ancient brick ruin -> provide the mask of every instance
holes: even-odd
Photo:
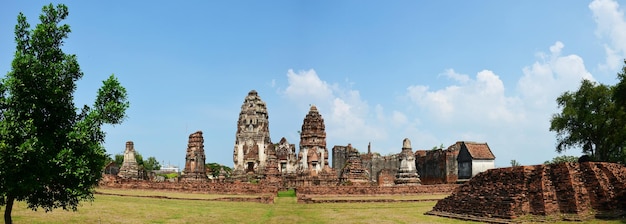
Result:
[[[436,184],[462,182],[465,181],[479,173],[495,167],[495,157],[492,152],[487,143],[480,143],[464,141],[459,141],[445,149],[425,150],[417,150],[415,153],[416,161],[416,165],[422,184]]]
[[[239,116],[233,151],[234,167],[229,177],[224,173],[210,182],[260,182],[282,188],[291,188],[305,186],[331,186],[344,185],[389,186],[449,183],[456,183],[460,172],[468,172],[472,175],[485,169],[484,164],[493,164],[493,155],[485,143],[457,142],[446,150],[420,151],[413,151],[409,138],[403,140],[403,146],[400,153],[382,156],[378,153],[373,153],[369,143],[367,153],[361,153],[350,145],[333,147],[332,168],[329,164],[329,151],[327,147],[324,118],[316,106],[312,105],[303,120],[300,133],[299,150],[284,137],[276,144],[272,143],[269,130],[269,117],[266,104],[255,90],[251,90],[244,99]],[[185,168],[179,181],[188,182],[209,182],[204,166],[205,156],[202,133],[200,131],[190,135],[186,155]],[[136,162],[131,164],[120,171],[120,176],[126,178],[136,178],[128,173],[136,173]],[[482,161],[481,166],[475,165]],[[127,149],[132,149],[132,143]],[[484,148],[489,153],[483,153]]]
[[[286,187],[325,184],[336,184],[338,179],[333,170],[328,163],[328,151],[326,147],[326,135],[324,121],[315,106],[311,107],[309,112],[304,118],[300,135],[299,153],[296,153],[296,148],[294,144],[290,144],[284,136],[277,144],[272,144],[269,133],[269,125],[266,104],[261,99],[256,91],[252,90],[245,99],[240,113],[233,157],[235,166],[233,172],[232,179],[240,181],[261,180]]]
[[[411,143],[408,138],[404,138],[403,143],[402,151],[399,155],[399,161],[400,165],[398,169],[396,174],[396,178],[394,182],[397,185],[419,185],[421,182],[416,168],[414,152],[413,153]]]
[[[567,163],[492,169],[479,174],[460,187],[458,191],[444,199],[439,201],[433,209],[432,214],[454,217],[456,213],[465,216],[511,219],[526,215],[554,215],[565,214],[581,219],[608,212],[615,215],[624,215],[626,210],[626,167],[622,164],[591,162]]]
[[[340,182],[347,183],[355,184],[370,183],[370,176],[369,171],[362,166],[361,159],[358,151],[349,144],[347,147],[348,158],[343,167],[339,168],[341,171],[339,175]]]
[[[205,157],[203,133],[201,131],[197,131],[189,136],[188,145],[186,154],[186,158],[185,167],[183,173],[181,177],[181,181],[186,182],[204,182],[208,180],[205,165]]]
[[[323,171],[329,171],[330,169],[328,161],[328,151],[326,147],[326,136],[324,120],[317,109],[316,105],[313,105],[304,119],[300,135],[300,151],[298,155],[300,162],[300,168],[314,176]]]
[[[124,153],[124,158],[122,166],[121,166],[117,175],[120,177],[127,179],[141,179],[143,178],[142,171],[139,166],[137,162],[135,157],[136,153],[134,147],[134,143],[131,141],[127,141]]]
[[[237,125],[236,137],[233,155],[234,166],[232,175],[239,176],[249,173],[261,173],[265,170],[265,166],[267,161],[267,148],[272,146],[269,130],[268,114],[265,102],[260,98],[255,90],[251,90],[245,98],[241,108]]]
[[[280,172],[284,174],[287,173],[295,173],[298,166],[298,162],[297,157],[295,144],[290,144],[284,136],[276,146],[275,145],[277,160],[278,158],[279,168]]]

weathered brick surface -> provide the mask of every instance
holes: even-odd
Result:
[[[451,193],[456,190],[459,185],[453,184],[444,184],[440,185],[424,185],[402,186],[383,187],[375,186],[325,186],[303,187],[297,188],[297,194],[314,195],[390,195],[413,194],[422,194],[447,193]]]
[[[421,182],[423,184],[440,184],[455,183],[458,179],[458,163],[457,159],[459,151],[459,147],[455,144],[444,150],[439,149],[437,150],[417,150],[415,153],[417,169],[420,176]]]
[[[155,182],[136,180],[130,180],[106,177],[100,183],[101,188],[102,187],[128,189],[141,189],[167,191],[202,193],[225,194],[276,194],[278,190],[278,187],[269,185],[236,182],[232,183],[224,182],[226,183],[196,182]]]
[[[373,186],[327,186],[305,187],[299,187],[296,191],[298,203],[320,203],[320,200],[314,200],[309,196],[316,195],[366,195],[370,196],[377,195],[398,195],[421,194],[448,194],[455,191],[459,185],[453,184],[444,184],[440,185],[420,185],[398,186],[387,187]],[[386,201],[366,200],[358,201],[356,200],[352,200],[349,202],[384,202]],[[341,200],[326,200],[328,201],[321,200],[321,202],[346,202]]]
[[[147,195],[127,195],[123,194],[105,193],[96,191],[95,194],[107,195],[111,195],[125,197],[131,197],[154,198],[165,199],[184,200],[207,201],[216,201],[239,202],[254,202],[268,204],[274,204],[274,194],[268,194],[262,195],[258,197],[224,197],[208,199],[196,198],[182,198],[165,196]]]
[[[565,163],[553,165],[542,165],[495,169],[489,170],[478,175],[465,184],[459,187],[459,190],[448,197],[439,201],[432,210],[436,212],[444,212],[484,217],[491,217],[513,219],[525,214],[542,215],[565,214],[574,214],[582,218],[594,212],[624,212],[624,195],[626,191],[626,167],[620,164],[587,162],[585,163]]]

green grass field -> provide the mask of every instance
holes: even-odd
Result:
[[[228,202],[193,200],[164,199],[126,196],[102,195],[95,195],[95,201],[91,203],[84,203],[77,212],[72,212],[57,210],[47,213],[43,211],[30,211],[23,202],[16,203],[13,212],[13,219],[15,223],[160,223],[375,223],[379,224],[388,223],[469,223],[465,221],[425,215],[423,214],[431,209],[436,202],[432,201],[422,202],[372,203],[297,204],[295,197],[291,197],[290,192],[285,192],[283,197],[275,197],[275,204],[264,204],[249,202]],[[215,195],[155,192],[136,190],[109,190],[100,189],[96,191],[139,196],[152,195],[164,195],[169,197],[207,199],[222,197],[230,197],[234,195]],[[259,195],[249,195],[245,197],[255,197]],[[617,221],[610,223],[621,223]]]

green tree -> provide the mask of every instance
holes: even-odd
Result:
[[[521,164],[515,160],[511,160],[510,165],[511,163],[511,167],[516,167],[521,166]]]
[[[623,66],[622,71],[618,74],[618,78],[619,82],[615,85],[615,89],[613,93],[613,98],[614,98],[617,105],[622,108],[626,108],[626,66]],[[626,64],[626,60],[624,60],[625,65]]]
[[[550,161],[545,161],[544,164],[556,164],[568,162],[578,162],[579,157],[575,156],[561,155],[563,156],[559,156],[555,157]]]
[[[148,172],[155,170],[159,170],[161,167],[160,163],[155,159],[157,158],[150,156],[152,157],[148,157],[145,161],[144,159],[143,164],[144,169]]]
[[[103,124],[118,124],[123,121],[125,112],[129,105],[125,90],[113,75],[103,82],[103,86],[99,89],[93,108],[85,106],[80,110],[74,106],[73,95],[76,88],[76,83],[83,75],[80,69],[75,55],[64,53],[61,48],[70,31],[69,24],[58,24],[68,16],[68,8],[60,3],[56,8],[51,4],[43,7],[40,23],[32,30],[21,12],[18,16],[15,31],[16,49],[11,67],[5,78],[0,81],[0,115],[0,204],[5,206],[4,223],[12,223],[11,214],[14,201],[25,201],[28,207],[34,210],[42,207],[46,212],[58,208],[75,211],[80,201],[93,199],[93,189],[101,177],[101,171],[107,156],[103,144],[106,135],[101,128]]]
[[[210,175],[214,177],[219,177],[219,176],[221,169],[225,169],[224,170],[226,173],[226,177],[229,177],[232,171],[232,170],[230,167],[222,165],[218,163],[207,163],[206,162],[205,167],[209,169],[209,171],[208,175]]]
[[[581,148],[583,153],[589,155],[597,161],[606,161],[615,162],[624,161],[623,149],[626,142],[626,138],[625,125],[623,117],[625,116],[624,110],[616,106],[613,95],[614,87],[596,83],[588,80],[583,80],[578,90],[574,92],[566,92],[557,98],[557,102],[562,111],[552,116],[550,130],[557,132],[557,144],[556,151],[560,153],[571,148]]]
[[[115,163],[120,167],[123,165],[124,159],[124,155],[122,154],[116,154],[114,158]]]

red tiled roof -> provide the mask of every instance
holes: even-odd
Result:
[[[495,159],[494,155],[491,151],[487,143],[475,143],[465,142],[466,148],[467,146],[468,151],[473,159]]]

